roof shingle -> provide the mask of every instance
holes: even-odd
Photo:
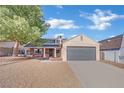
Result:
[[[122,39],[124,34],[123,34],[110,38],[100,41],[99,40],[100,45],[100,49],[101,51],[106,50],[119,50],[121,47]]]

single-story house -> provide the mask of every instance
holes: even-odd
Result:
[[[74,37],[70,39],[64,40],[61,36],[53,39],[47,39],[47,42],[45,43],[41,46],[34,46],[30,43],[28,43],[28,44],[24,46],[25,54],[26,55],[39,56],[45,58],[60,58],[64,61],[68,61],[81,60],[98,60],[96,61],[100,60],[100,54],[99,47],[99,43],[98,43],[91,39],[83,35],[79,35]]]
[[[123,63],[124,63],[124,34],[122,34],[114,37],[99,41],[100,45],[101,57],[102,60],[106,60],[114,62]]]
[[[1,40],[0,45],[0,56],[8,56],[12,55],[13,51],[12,53],[13,49],[13,48],[15,44],[15,42],[2,42]]]
[[[17,42],[9,41],[0,41],[0,56],[12,56],[13,52],[13,48],[15,47],[16,43]],[[20,50],[22,46],[19,46],[19,48]]]

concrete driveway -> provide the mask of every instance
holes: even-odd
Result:
[[[82,87],[95,88],[95,87],[98,88],[118,88],[116,87],[124,88],[124,69],[122,69],[115,67],[114,66],[99,62],[93,61],[71,61],[67,63],[71,64],[70,65],[70,66],[74,72],[77,77],[80,81],[82,85]]]

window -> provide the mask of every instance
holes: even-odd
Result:
[[[48,40],[47,44],[48,43],[55,43],[55,40]]]
[[[42,49],[34,49],[34,53],[41,54],[42,53]]]

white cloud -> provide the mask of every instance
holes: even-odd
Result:
[[[63,36],[65,35],[61,33],[59,34],[55,34],[54,37],[57,38],[59,36],[65,37]]]
[[[110,36],[110,38],[115,37],[115,35],[111,35],[113,36]]]
[[[80,15],[80,17],[84,17],[88,19],[93,22],[93,25],[88,26],[89,29],[104,30],[111,26],[112,25],[111,22],[112,21],[116,19],[124,18],[124,15],[120,15],[112,13],[110,10],[105,11],[99,10],[101,9],[96,9],[94,12],[96,13],[90,14],[81,12]]]
[[[76,36],[78,35],[72,35],[71,38],[75,37]]]
[[[63,9],[63,7],[64,6],[60,5],[55,6],[58,8]]]
[[[47,20],[46,22],[50,24],[50,28],[55,29],[78,29],[80,27],[76,25],[75,25],[73,20],[69,20],[61,19],[52,19],[54,18]]]
[[[111,26],[111,23],[103,22],[105,23],[99,23],[89,26],[88,27],[88,28],[93,29],[100,30],[104,30]]]

